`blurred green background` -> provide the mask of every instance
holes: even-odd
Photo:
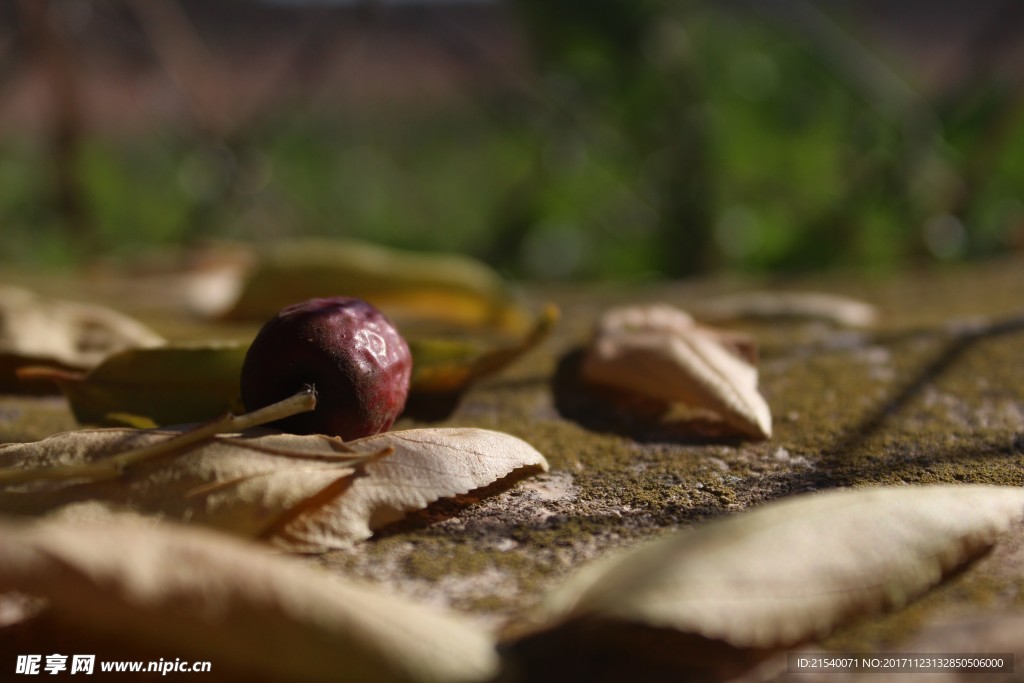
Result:
[[[187,249],[220,239],[263,242],[307,236],[352,236],[399,247],[462,252],[480,257],[510,277],[542,280],[651,279],[727,271],[774,273],[838,268],[877,271],[982,258],[1024,250],[1024,6],[1016,1],[949,2],[560,0],[445,3],[153,0],[0,0],[0,265],[67,266],[102,259],[131,263],[166,247]]]

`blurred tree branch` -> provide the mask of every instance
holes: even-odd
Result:
[[[974,153],[966,160],[961,190],[950,202],[950,213],[966,218],[975,210],[983,195],[982,191],[1000,160],[1010,139],[1024,119],[1024,72],[1018,71],[1012,81],[1007,84],[1007,95],[991,115],[987,125],[983,129]],[[961,58],[966,62],[972,85],[995,71],[999,61],[998,49],[1016,40],[1024,13],[1024,7],[1015,0],[1004,0],[970,38],[960,52]]]
[[[187,14],[177,0],[129,0],[131,9],[139,21],[161,65],[176,86],[188,100],[196,128],[207,137],[226,140],[253,126],[270,109],[270,105],[281,101],[281,92],[288,92],[298,65],[322,46],[318,38],[331,26],[324,19],[324,10],[312,12],[301,29],[278,54],[273,65],[262,74],[261,84],[249,98],[241,100],[231,88],[232,74],[224,68],[223,60],[214,55]]]
[[[61,223],[81,250],[88,252],[94,250],[96,238],[79,169],[81,144],[84,130],[81,101],[70,47],[63,34],[56,8],[47,0],[20,0],[20,6],[23,29],[30,52],[44,73],[49,95],[47,124],[54,183],[54,203]]]
[[[537,60],[548,77],[546,116],[555,135],[565,134],[567,127],[582,135],[605,132],[611,148],[593,155],[625,153],[634,168],[659,167],[641,190],[640,183],[626,187],[655,215],[653,229],[657,248],[652,255],[654,270],[664,276],[677,277],[705,271],[712,265],[713,173],[711,169],[711,135],[699,107],[706,99],[687,53],[663,34],[672,33],[675,7],[659,0],[566,0],[555,4],[537,0],[517,0],[513,3],[523,19]],[[542,207],[517,213],[517,221],[533,220],[543,215]],[[613,226],[604,232],[615,236],[620,226]],[[543,178],[544,171],[552,171],[542,165],[537,173]],[[602,228],[604,220],[587,221]],[[585,215],[589,207],[579,207]],[[507,229],[517,229],[515,221]]]
[[[232,75],[220,58],[211,51],[188,15],[177,0],[128,0],[129,6],[139,21],[159,63],[186,100],[198,147],[217,160],[222,179],[213,194],[196,200],[183,233],[188,237],[201,235],[216,222],[219,211],[236,199],[244,168],[253,155],[255,130],[261,121],[292,87],[297,68],[322,47],[323,36],[329,32],[332,23],[325,20],[326,9],[310,12],[302,28],[276,56],[272,67],[263,72],[260,85],[249,98],[241,99],[232,89]],[[225,163],[222,152],[230,157]]]

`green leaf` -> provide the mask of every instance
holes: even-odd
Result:
[[[239,375],[247,348],[246,344],[226,342],[126,350],[113,355],[85,375],[32,367],[22,371],[20,376],[55,380],[67,397],[78,421],[87,424],[126,424],[137,426],[148,421],[158,425],[176,424],[203,421],[230,410],[241,410]]]

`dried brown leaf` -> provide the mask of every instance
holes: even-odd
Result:
[[[320,435],[303,436],[253,430],[242,435],[224,436],[175,456],[137,463],[118,477],[96,481],[39,479],[0,487],[0,512],[36,516],[79,501],[102,501],[119,508],[211,526],[245,536],[264,538],[287,550],[314,552],[347,546],[370,536],[376,529],[434,501],[486,486],[516,471],[546,470],[543,456],[524,441],[503,433],[477,429],[423,429],[390,432],[346,443]],[[167,430],[102,429],[62,433],[36,443],[0,445],[0,467],[50,472],[104,461],[115,453],[150,446],[177,433]]]
[[[758,375],[756,366],[752,362],[752,344],[736,336],[698,325],[684,312],[664,304],[611,309],[602,316],[593,342],[587,351],[581,367],[582,376],[590,382],[669,402],[676,402],[712,411],[737,433],[754,438],[768,438],[771,434],[771,416],[769,407],[757,389]]]
[[[891,487],[833,492],[796,497],[652,542],[623,555],[590,565],[549,597],[544,615],[550,630],[581,621],[613,622],[665,629],[723,642],[734,648],[779,648],[821,636],[856,615],[901,606],[939,582],[943,576],[991,546],[999,534],[1024,514],[1024,490],[1012,487],[970,486]]]
[[[312,567],[269,553],[266,549],[203,530],[122,515],[111,515],[87,522],[52,521],[28,525],[0,522],[0,591],[15,591],[45,598],[59,623],[113,637],[125,642],[169,648],[184,658],[210,660],[219,671],[271,681],[304,682],[444,682],[488,680],[497,670],[497,657],[490,636],[452,614],[421,606],[346,579],[342,581]]]

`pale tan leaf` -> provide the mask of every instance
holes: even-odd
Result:
[[[406,512],[423,508],[441,498],[463,494],[504,478],[517,470],[527,473],[547,470],[547,463],[543,456],[526,442],[501,432],[466,428],[424,429],[389,432],[351,442],[351,446],[370,452],[384,448],[394,448],[394,454],[365,465],[366,476],[357,478],[338,504],[303,516],[284,529],[275,542],[287,548],[305,550],[337,544],[337,539],[361,540],[370,537],[373,531],[402,518]]]
[[[300,436],[254,431],[252,436],[233,438],[219,437],[186,453],[132,466],[119,478],[96,481],[41,481],[9,485],[0,490],[0,512],[37,515],[83,500],[101,501],[143,513],[188,520],[250,536],[258,535],[281,514],[327,486],[354,473],[354,454],[337,440],[321,436]],[[100,462],[114,454],[155,444],[178,434],[169,430],[96,429],[62,433],[38,442],[0,445],[0,466],[25,470],[78,466]]]
[[[914,637],[911,642],[900,648],[905,652],[994,653],[1015,653],[1018,663],[1024,655],[1024,613],[1016,612],[982,615],[930,624]]]
[[[164,342],[161,337],[137,321],[105,307],[47,298],[18,287],[0,285],[0,369],[8,367],[12,370],[28,364],[52,363],[71,368],[89,368],[111,353],[126,348],[156,346]],[[12,371],[0,377],[0,385],[15,386]]]
[[[927,678],[928,683],[1003,683],[1020,680],[1020,662],[1024,661],[1024,614],[1019,612],[990,614],[931,624],[897,651],[885,653],[907,659],[921,657],[922,653],[949,659],[974,659],[983,664],[973,670],[967,667],[945,667],[915,677]],[[866,683],[900,683],[907,680],[906,673],[901,670],[888,673],[875,675]],[[835,683],[864,683],[865,675],[853,672]]]
[[[751,291],[717,297],[703,301],[695,305],[694,310],[705,320],[727,320],[747,318],[767,318],[771,319],[790,318],[820,320],[850,327],[869,327],[877,322],[879,312],[873,305],[845,296],[819,292],[779,291]]]
[[[900,487],[840,491],[796,497],[664,538],[586,568],[548,597],[544,618],[550,629],[584,621],[608,622],[666,629],[723,642],[734,648],[778,648],[821,636],[854,616],[903,605],[939,582],[947,573],[988,548],[999,534],[1024,514],[1024,489],[976,485]]]
[[[161,337],[140,323],[111,309],[95,305],[46,298],[17,287],[0,286],[0,352],[15,354],[41,361],[51,360],[75,367],[90,367],[112,352],[129,347],[155,346],[165,342]]]
[[[133,465],[120,477],[95,481],[42,479],[0,486],[0,511],[24,515],[39,515],[68,504],[87,500],[100,501],[138,512],[194,522],[246,536],[265,538],[284,548],[312,552],[347,546],[370,536],[375,529],[433,501],[486,486],[518,470],[547,469],[544,457],[523,441],[503,433],[477,429],[426,429],[391,432],[346,443],[320,435],[292,435],[255,429],[240,436],[219,437],[183,453]],[[97,463],[119,452],[150,446],[176,434],[167,430],[101,429],[63,433],[35,443],[0,445],[0,467],[43,472]],[[374,454],[395,451],[378,462],[363,462]],[[360,469],[365,476],[354,476]]]
[[[350,580],[344,580],[257,547],[207,531],[113,514],[104,519],[78,523],[62,521],[24,525],[0,523],[0,591],[15,591],[48,599],[52,616],[67,627],[105,635],[126,643],[155,646],[187,659],[212,661],[217,672],[284,682],[465,682],[489,679],[497,670],[497,657],[490,636],[452,614],[420,606]]]
[[[771,416],[769,407],[757,389],[758,377],[757,369],[751,362],[750,344],[737,342],[737,337],[698,325],[684,312],[664,304],[611,309],[602,316],[593,342],[585,355],[581,368],[582,377],[590,382],[669,402],[676,402],[712,411],[736,432],[754,438],[768,438],[771,434]]]

